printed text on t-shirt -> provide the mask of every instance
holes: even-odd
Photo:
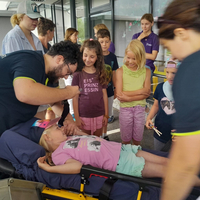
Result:
[[[93,78],[89,79],[85,79],[83,80],[84,84],[84,92],[87,93],[94,92],[98,92],[98,88],[99,84],[98,86],[99,83],[93,83]]]

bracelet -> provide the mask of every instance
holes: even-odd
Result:
[[[109,116],[108,115],[104,115],[104,117],[107,117],[105,118],[109,119]]]

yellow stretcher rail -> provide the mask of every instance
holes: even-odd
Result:
[[[115,172],[107,172],[107,174],[105,174],[105,176],[102,176],[102,172],[103,174],[107,171],[105,169],[104,172],[100,171],[99,173],[95,173],[100,169],[89,166],[84,166],[83,165],[82,170],[86,173],[81,175],[81,180],[80,191],[73,191],[61,189],[52,189],[45,186],[43,188],[42,193],[44,196],[46,198],[57,197],[65,199],[76,200],[97,200],[100,198],[96,198],[85,194],[84,191],[84,187],[87,182],[88,178],[92,175],[98,176],[110,179],[110,178],[112,179],[115,175],[116,173],[118,177],[119,176],[117,179],[121,176],[125,176],[131,179],[133,179],[143,181],[141,178],[131,177],[130,177],[126,175],[119,174],[119,175]],[[142,183],[143,184],[139,184],[139,188],[137,198],[137,200],[141,200],[143,189],[144,191],[144,184]],[[114,175],[113,174],[109,176],[110,173],[114,173]],[[89,171],[93,169],[94,171],[91,172]],[[125,179],[126,181],[126,178]]]
[[[90,196],[84,194],[80,192],[74,192],[62,189],[58,190],[59,189],[53,189],[46,187],[45,186],[42,192],[43,195],[54,196],[54,197],[58,197],[66,199],[77,200],[99,200],[96,198],[94,198]]]

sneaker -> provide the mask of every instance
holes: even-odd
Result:
[[[115,119],[114,116],[110,116],[112,117],[109,117],[108,122],[109,123],[113,123]]]

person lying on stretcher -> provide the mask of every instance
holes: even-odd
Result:
[[[168,161],[168,158],[161,157],[141,150],[141,146],[132,145],[128,144],[127,145],[111,141],[107,141],[102,138],[97,137],[93,135],[81,135],[68,136],[65,134],[64,127],[60,127],[56,124],[52,124],[46,128],[41,137],[39,144],[45,148],[47,152],[51,154],[52,161],[54,165],[53,166],[49,165],[46,161],[46,156],[38,158],[37,162],[39,167],[44,170],[52,173],[73,174],[81,173],[80,172],[82,165],[90,165],[94,167],[101,168],[107,170],[115,171],[121,173],[133,176],[148,178],[153,177],[158,177],[165,178],[165,167]],[[196,181],[196,186],[200,186],[200,180],[197,176]]]

